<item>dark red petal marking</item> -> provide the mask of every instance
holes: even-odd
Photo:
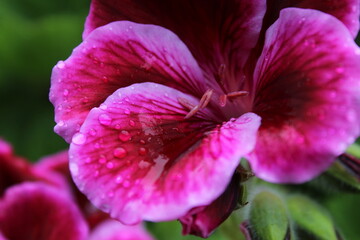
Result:
[[[280,10],[287,7],[295,7],[307,9],[313,9],[321,11],[330,14],[334,16],[344,23],[351,33],[354,38],[357,36],[359,29],[360,5],[360,0],[315,0],[317,1],[311,0],[268,0],[268,7],[265,18],[266,22],[263,26],[267,28],[278,18]]]
[[[119,88],[142,82],[152,82],[161,83],[200,98],[207,89],[215,83],[205,81],[202,72],[187,48],[176,35],[162,27],[138,24],[123,21],[112,23],[97,29],[79,46],[75,49],[70,57],[65,61],[60,61],[53,69],[50,93],[50,99],[55,108],[56,132],[70,142],[72,137],[79,129],[88,113],[93,107],[97,107],[110,95]]]
[[[215,78],[224,89],[225,93],[238,90],[244,88],[243,66],[251,50],[256,44],[261,27],[266,7],[266,0],[230,0],[226,1],[210,0],[177,0],[173,1],[153,0],[93,0],[90,11],[85,24],[84,39],[96,28],[114,21],[125,20],[141,23],[158,25],[166,28],[174,32],[188,47],[209,79]]]
[[[255,151],[249,159],[256,176],[272,182],[304,182],[314,177],[327,168],[346,148],[359,135],[360,93],[360,50],[353,41],[349,32],[342,23],[330,15],[314,10],[309,10],[290,8],[282,11],[279,19],[267,32],[264,50],[257,64],[255,74],[255,86],[253,111],[263,118]]]
[[[84,192],[95,205],[124,223],[132,224],[143,220],[160,221],[176,219],[187,213],[192,208],[208,204],[218,197],[226,188],[242,156],[252,150],[260,120],[255,114],[249,113],[221,125],[216,125],[215,117],[207,109],[202,109],[190,119],[183,119],[188,111],[177,99],[181,98],[185,99],[192,105],[196,105],[199,101],[172,88],[152,83],[142,83],[119,89],[105,101],[102,107],[92,109],[79,132],[74,136],[70,149],[70,169],[74,179],[80,190]]]

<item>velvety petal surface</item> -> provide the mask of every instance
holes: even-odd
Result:
[[[172,87],[200,98],[208,88],[216,88],[213,83],[205,81],[202,72],[186,46],[170,31],[158,26],[138,24],[123,21],[112,23],[97,29],[79,46],[75,48],[71,56],[65,61],[60,61],[53,69],[51,82],[50,99],[55,108],[56,132],[69,142],[74,133],[78,131],[86,116],[93,107],[97,107],[110,95],[119,88],[141,82],[156,82]]]
[[[255,0],[251,1],[243,0],[230,0],[226,1],[210,0],[199,0],[195,1],[189,0],[161,1],[163,0],[128,0],[123,1],[109,0],[94,0],[91,5],[90,12],[85,24],[85,30],[83,35],[85,39],[91,31],[98,27],[117,20],[126,20],[141,23],[158,25],[166,28],[174,32],[188,47],[203,70],[207,73],[207,77],[214,78],[229,92],[236,91],[243,87],[244,79],[242,71],[245,62],[251,50],[256,44],[261,27],[266,7],[266,0]]]
[[[14,154],[11,145],[4,140],[0,139],[0,196],[4,193],[7,188],[13,185],[26,181],[40,181],[44,182],[60,187],[64,187],[63,179],[49,171],[44,171],[35,169],[27,160]]]
[[[117,221],[113,220],[109,220],[104,222],[94,229],[91,234],[89,238],[89,240],[153,240],[153,238],[145,229],[142,224],[131,226],[124,225]]]
[[[143,220],[158,221],[176,219],[187,213],[192,208],[209,204],[225,190],[242,156],[252,150],[255,140],[256,132],[260,123],[260,118],[253,113],[249,113],[221,125],[211,119],[217,119],[205,108],[189,119],[184,118],[189,111],[179,102],[186,102],[193,105],[197,104],[198,100],[190,96],[168,87],[153,83],[142,83],[119,89],[107,99],[101,107],[92,109],[78,133],[73,137],[69,152],[70,160],[70,169],[77,185],[96,206],[107,212],[124,223],[133,224]]]
[[[238,174],[234,174],[233,178],[225,191],[217,199],[207,206],[197,207],[191,210],[184,216],[179,219],[183,227],[183,235],[191,234],[205,238],[209,237],[214,230],[223,222],[227,219],[236,207],[238,203],[238,201],[240,190],[240,178]]]
[[[306,181],[314,177],[327,168],[346,148],[359,135],[360,91],[360,50],[353,41],[352,36],[342,23],[330,15],[314,10],[289,8],[282,11],[279,19],[267,32],[264,50],[258,62],[255,73],[255,83],[253,111],[262,117],[262,123],[255,149],[249,160],[256,175],[261,178],[273,182],[280,182],[297,183]]]
[[[50,172],[55,175],[58,175],[65,180],[67,189],[70,191],[71,195],[79,208],[82,212],[83,216],[85,217],[89,227],[92,228],[96,226],[101,222],[109,218],[108,214],[104,213],[93,206],[88,200],[85,195],[82,194],[75,185],[71,177],[69,167],[69,163],[68,152],[69,151],[65,150],[60,152],[47,156],[39,160],[34,166],[38,171],[43,172]]]
[[[88,230],[86,224],[75,204],[69,199],[67,194],[57,189],[41,183],[23,183],[10,188],[6,192],[5,196],[0,202],[0,230],[7,239],[16,240],[65,240],[86,240]]]
[[[268,0],[267,3],[268,6],[265,21],[266,19],[265,27],[270,26],[278,17],[280,10],[287,7],[295,7],[307,9],[313,9],[321,11],[330,14],[334,16],[344,23],[351,33],[354,38],[357,36],[359,29],[360,7],[360,0],[316,0],[318,1],[310,0]]]

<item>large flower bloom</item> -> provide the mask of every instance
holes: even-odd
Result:
[[[85,25],[84,40],[66,61],[60,61],[53,70],[50,98],[55,107],[56,132],[70,142],[70,169],[77,185],[95,205],[125,223],[136,223],[143,219],[157,221],[180,218],[193,208],[208,205],[222,194],[229,184],[242,157],[247,157],[255,174],[259,177],[272,182],[300,183],[309,180],[327,168],[359,134],[360,92],[360,51],[352,39],[358,30],[359,0],[343,1],[341,5],[329,0],[314,4],[310,1],[252,1],[242,0],[220,1],[134,1],[94,0]]]

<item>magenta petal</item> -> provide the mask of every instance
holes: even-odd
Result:
[[[226,79],[235,78],[240,79],[239,75],[233,76],[240,72],[251,50],[255,45],[257,41],[266,7],[266,0],[230,0],[226,1],[210,0],[177,0],[173,1],[151,0],[127,0],[123,1],[111,0],[93,0],[91,5],[90,12],[85,24],[84,39],[96,28],[114,21],[125,20],[147,24],[153,24],[162,26],[172,31],[182,39],[189,48],[201,67],[212,77],[214,73],[218,73],[221,66],[226,66]],[[225,86],[229,88],[236,86]]]
[[[124,225],[117,221],[113,220],[109,220],[102,223],[93,230],[89,238],[89,240],[153,240],[153,238],[145,229],[142,224],[140,224],[132,226],[128,226]]]
[[[40,181],[48,183],[58,187],[64,188],[65,184],[62,178],[55,174],[50,171],[37,169],[33,166],[25,159],[15,155],[12,151],[11,145],[4,141],[0,139],[0,197],[7,188],[11,186],[22,182],[29,181]]]
[[[89,111],[94,107],[98,107],[106,98],[119,88],[142,82],[154,82],[166,85],[199,97],[209,88],[217,88],[209,81],[205,85],[203,74],[196,62],[187,48],[175,34],[161,27],[150,25],[142,25],[123,21],[109,24],[94,31],[81,45],[77,47],[66,61],[60,61],[53,69],[50,93],[50,99],[55,108],[56,132],[70,142],[71,138],[79,129]]]
[[[184,216],[179,219],[183,227],[183,234],[185,235],[190,234],[199,236],[205,238],[209,237],[214,230],[223,222],[225,221],[235,208],[238,203],[238,199],[240,191],[240,180],[239,176],[235,174],[229,185],[222,195],[219,197],[208,206],[198,207],[191,210]]]
[[[232,176],[242,156],[252,150],[260,121],[259,117],[252,113],[248,113],[221,126],[210,120],[207,112],[203,111],[188,119],[183,118],[189,111],[180,104],[178,99],[182,98],[192,104],[196,104],[197,100],[174,89],[153,83],[142,83],[119,89],[105,101],[102,107],[92,109],[80,130],[73,138],[70,148],[70,169],[74,179],[80,190],[84,192],[95,205],[124,223],[133,224],[143,220],[158,221],[176,219],[187,213],[192,208],[209,204],[224,191]]]
[[[360,5],[360,0],[315,0],[317,1],[311,0],[268,0],[268,6],[267,15],[271,15],[274,22],[276,19],[280,9],[287,7],[295,7],[307,9],[307,8],[321,11],[330,14],[334,16],[344,23],[351,33],[354,39],[358,33],[359,29]]]
[[[23,183],[10,188],[6,192],[5,196],[0,202],[0,230],[6,238],[13,240],[65,240],[82,240],[86,239],[88,230],[85,222],[75,204],[69,199],[67,194],[57,189],[45,184],[37,183]]]
[[[326,169],[355,139],[359,135],[360,93],[360,50],[354,42],[348,30],[335,18],[330,15],[314,10],[309,10],[291,8],[282,10],[279,19],[267,32],[264,50],[257,65],[255,73],[256,87],[253,111],[262,117],[262,122],[256,147],[249,160],[254,171],[257,176],[268,181],[282,183],[298,183],[306,181],[314,177]]]

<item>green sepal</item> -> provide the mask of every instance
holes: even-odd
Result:
[[[249,217],[249,223],[251,234],[255,239],[264,240],[283,240],[289,238],[287,237],[289,230],[289,223],[285,206],[285,204],[280,197],[273,193],[268,191],[262,191],[255,196],[251,203]]]
[[[311,236],[311,239],[326,240],[338,240],[335,228],[333,224],[332,220],[326,211],[320,206],[306,197],[298,195],[290,197],[287,199],[289,213],[295,225],[295,229],[299,232],[303,231],[309,236]]]

